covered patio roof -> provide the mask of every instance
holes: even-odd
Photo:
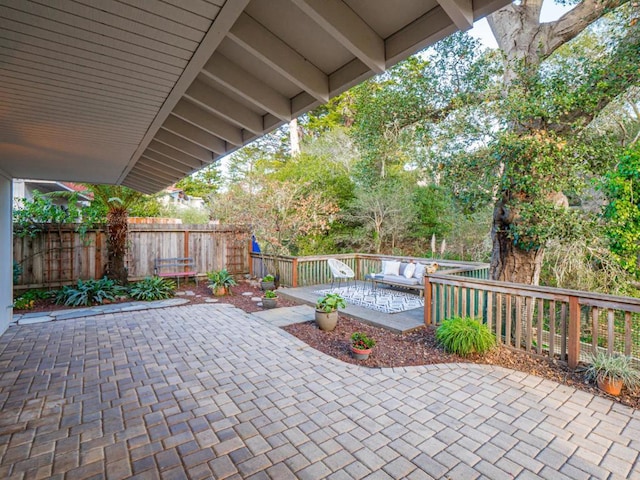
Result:
[[[121,184],[146,193],[154,193],[309,110],[358,83],[456,31],[470,28],[474,21],[507,4],[508,0],[243,0],[0,0],[0,171],[5,177]]]

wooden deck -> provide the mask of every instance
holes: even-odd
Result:
[[[370,325],[382,328],[398,333],[405,333],[420,327],[424,326],[424,317],[423,308],[418,308],[398,313],[388,314],[381,312],[350,304],[347,304],[347,309],[340,309],[340,314],[357,320]],[[330,288],[330,284],[292,288],[282,288],[278,289],[278,294],[285,298],[314,306],[319,296],[315,291]],[[357,283],[362,286],[362,281]]]

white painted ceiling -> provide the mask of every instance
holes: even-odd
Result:
[[[10,177],[126,185],[146,193],[155,192],[214,161],[457,30],[469,28],[473,21],[507,4],[505,0],[7,0],[0,0],[0,171]]]

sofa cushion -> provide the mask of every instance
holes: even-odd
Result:
[[[398,274],[400,275],[404,275],[405,270],[408,265],[408,263],[401,262],[400,265]]]
[[[400,262],[394,261],[386,261],[383,265],[383,273],[385,276],[388,275],[399,275]]]
[[[416,266],[416,264],[411,263],[406,265],[406,267],[402,273],[405,278],[412,278],[415,272]]]
[[[384,275],[383,280],[385,281],[392,282],[397,284],[406,285],[417,285],[421,283],[417,280],[418,279],[412,278],[407,279],[406,277],[398,275]]]
[[[419,279],[422,283],[425,272],[426,265],[419,263],[417,265],[416,263],[416,268],[414,274],[414,278]]]

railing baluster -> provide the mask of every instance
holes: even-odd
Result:
[[[614,315],[615,313],[613,309],[608,309],[607,312],[608,331],[607,346],[607,350],[609,354],[613,354],[614,350],[615,333],[614,324]]]
[[[505,324],[505,341],[506,345],[510,346],[512,345],[511,340],[511,333],[512,309],[512,298],[510,294],[506,294],[506,301]]]
[[[469,296],[469,316],[474,318],[477,317],[475,309],[476,304],[475,300],[476,292],[476,290],[471,288],[469,290],[468,288]]]
[[[556,325],[556,301],[552,300],[549,307],[549,347],[550,357],[554,359],[555,353],[555,347]]]
[[[537,333],[537,353],[541,356],[543,351],[542,346],[542,336],[544,321],[544,299],[538,299],[538,310]]]
[[[454,316],[461,316],[459,308],[459,287],[455,286],[454,287]]]
[[[444,285],[439,285],[439,304],[438,302],[439,310],[439,315],[436,321],[440,323],[444,320],[445,316],[445,304],[444,306],[445,298],[445,290]]]
[[[631,312],[626,311],[625,314],[625,342],[624,353],[627,357],[632,355],[632,323]]]
[[[532,334],[533,324],[532,320],[533,310],[533,306],[535,303],[535,298],[525,297],[525,306],[526,322],[525,329],[526,327],[525,335],[526,351],[530,352],[532,348]]]
[[[523,321],[522,317],[523,303],[523,297],[517,295],[516,300],[516,315],[515,336],[516,336],[514,344],[515,348],[522,348],[522,325]]]
[[[599,322],[599,311],[598,307],[592,307],[592,352],[595,356],[598,352],[598,344]]]
[[[561,360],[566,360],[567,348],[567,324],[566,320],[567,312],[567,305],[564,303],[562,303],[561,308],[560,322],[561,336],[561,354],[560,356]]]
[[[496,314],[495,318],[496,328],[496,338],[501,345],[503,343],[502,334],[502,307],[503,293],[497,293]]]
[[[493,297],[494,295],[492,291],[487,291],[487,296],[486,307],[487,315],[486,319],[487,325],[490,331],[493,331],[492,325],[493,317]]]

